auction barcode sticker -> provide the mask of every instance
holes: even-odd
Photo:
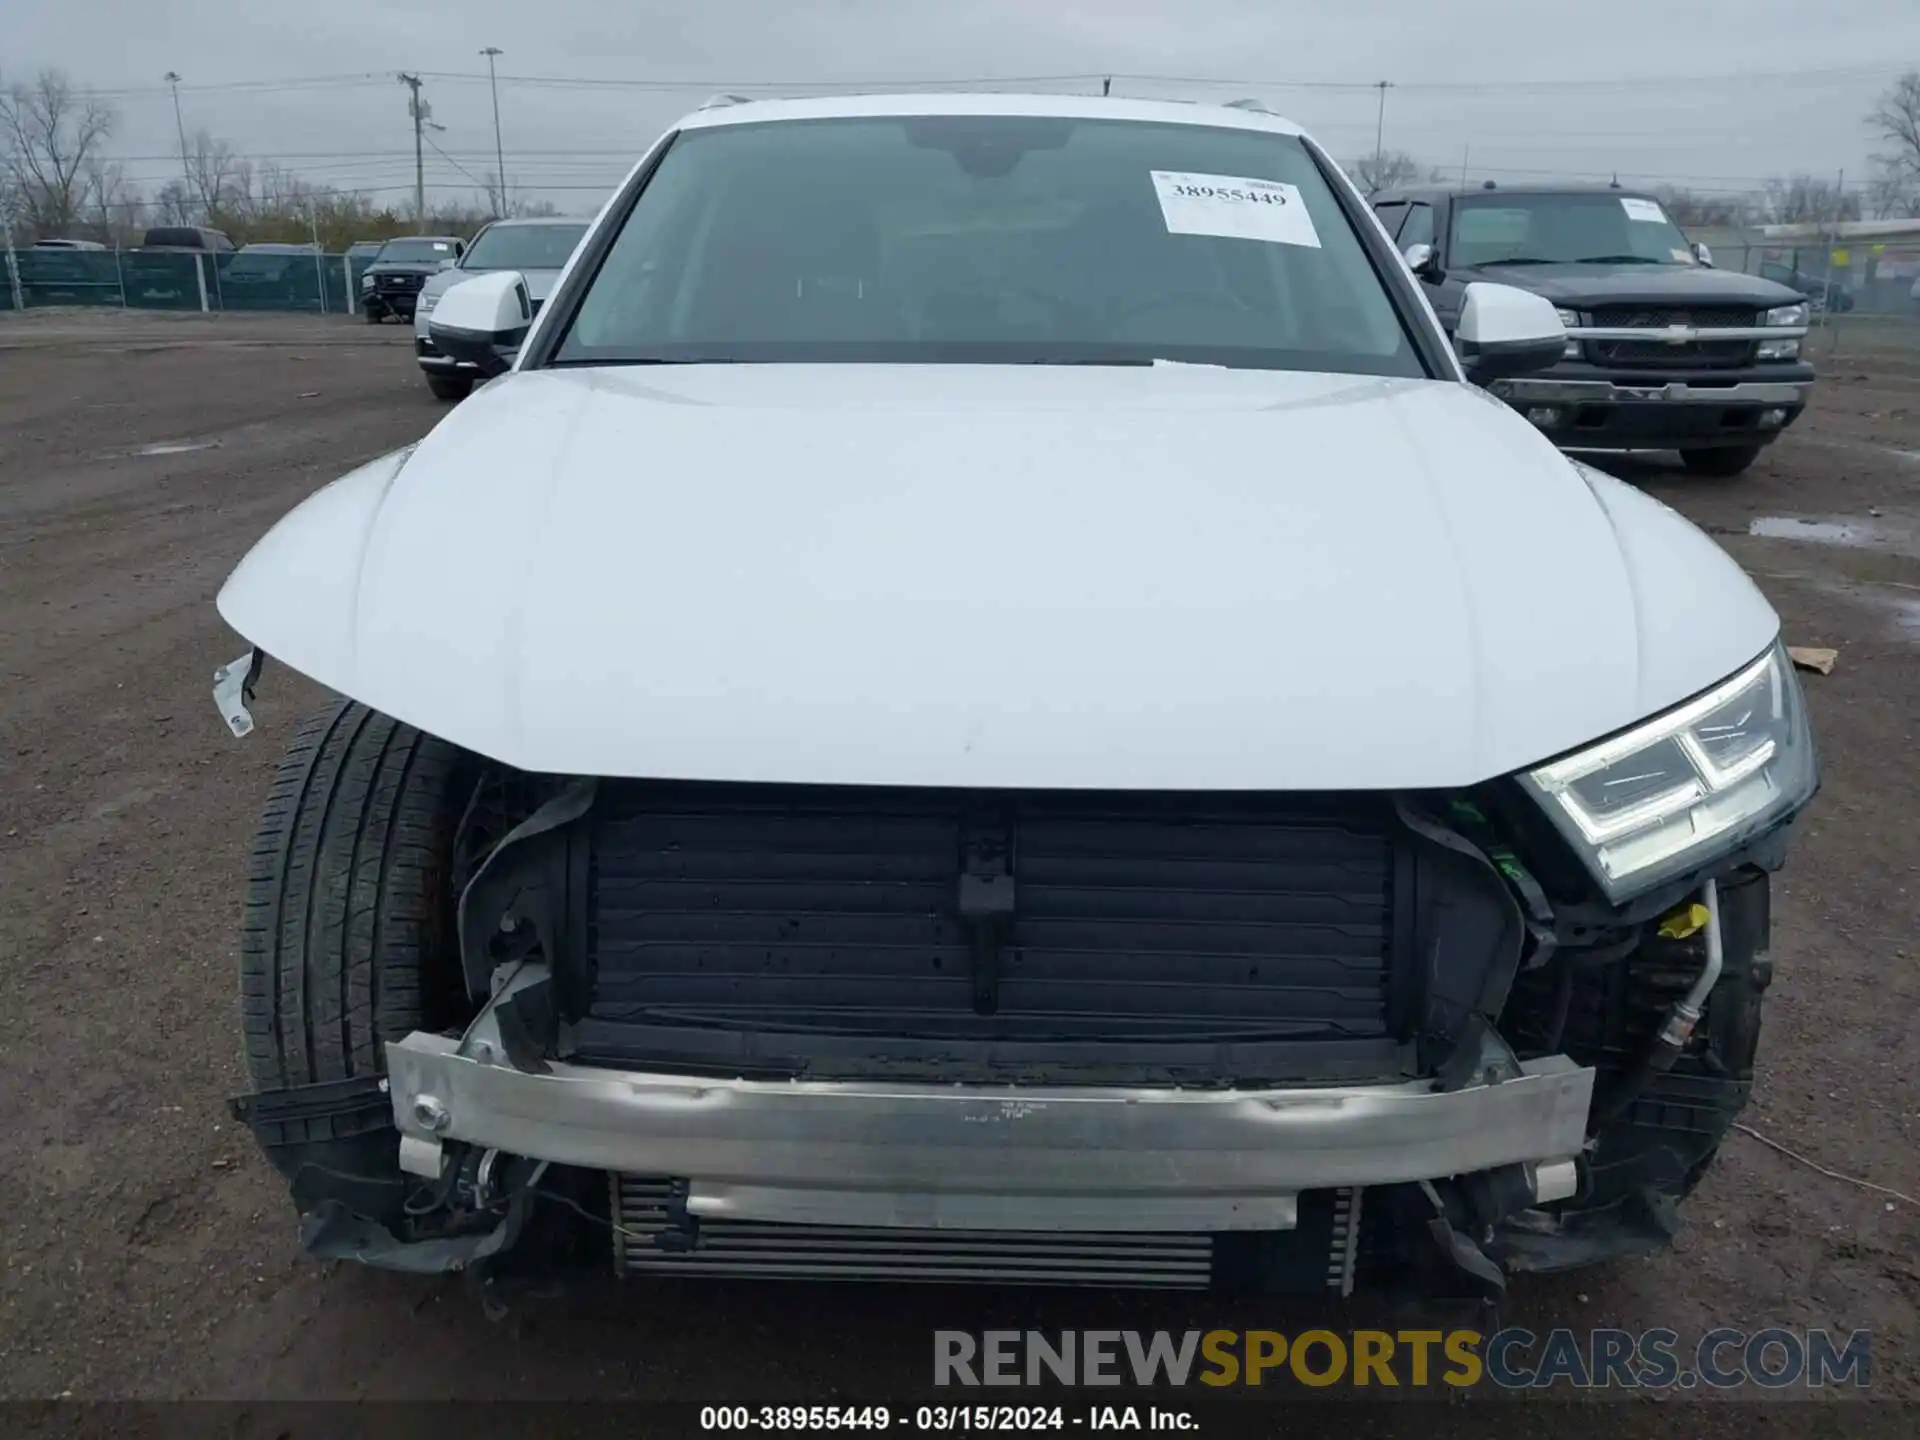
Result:
[[[1150,173],[1169,233],[1239,238],[1320,249],[1320,239],[1296,185],[1253,178],[1155,170]]]
[[[1651,200],[1637,197],[1621,197],[1620,203],[1630,220],[1654,223],[1666,223],[1667,217],[1659,204]]]

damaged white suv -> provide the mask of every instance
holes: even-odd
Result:
[[[1549,302],[1490,284],[1468,288],[1454,352],[1386,235],[1322,148],[1263,110],[1091,98],[925,95],[718,105],[687,118],[651,150],[593,226],[538,318],[518,277],[491,273],[449,288],[430,320],[435,346],[498,377],[418,443],[336,480],[276,525],[226,582],[219,611],[253,648],[219,675],[215,697],[236,733],[266,654],[341,694],[294,737],[253,851],[243,939],[242,1022],[255,1093],[234,1102],[291,1184],[310,1250],[409,1270],[549,1268],[614,1254],[622,1271],[1330,1289],[1393,1284],[1488,1297],[1511,1275],[1657,1248],[1748,1095],[1768,966],[1769,878],[1817,781],[1809,728],[1770,606],[1718,547],[1662,505],[1569,459],[1475,383],[1552,364],[1566,341]]]

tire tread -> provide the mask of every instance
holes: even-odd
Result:
[[[444,884],[466,769],[461,752],[444,742],[352,701],[341,700],[310,716],[299,728],[276,774],[249,856],[241,939],[240,1006],[245,1063],[257,1091],[384,1073],[383,1043],[423,1024],[429,970],[448,961],[450,907]]]

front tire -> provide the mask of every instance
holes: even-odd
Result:
[[[384,1044],[417,1029],[461,1023],[466,1000],[457,952],[450,881],[454,840],[475,773],[463,751],[354,702],[338,700],[302,724],[279,767],[250,853],[241,940],[240,1009],[245,1062],[255,1090],[265,1092],[378,1077],[385,1073]],[[307,1167],[361,1178],[398,1200],[398,1133],[389,1122],[306,1133],[301,1144],[269,1147],[269,1157],[291,1180]]]
[[[1763,447],[1762,446],[1720,447],[1705,449],[1681,449],[1680,454],[1686,468],[1692,472],[1716,478],[1729,478],[1745,472],[1760,455]]]
[[[454,402],[467,398],[473,387],[473,380],[467,376],[427,373],[426,380],[428,387],[433,396],[441,401]]]

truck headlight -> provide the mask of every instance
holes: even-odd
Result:
[[[416,311],[423,316],[431,312],[436,304],[439,297],[437,293],[422,293],[416,299]]]
[[[1803,327],[1809,323],[1809,306],[1803,302],[1769,309],[1763,317],[1763,325],[1770,327]]]
[[[359,288],[364,291],[372,289],[374,284],[374,277],[369,274],[362,277],[359,283]]]
[[[1796,338],[1787,340],[1765,341],[1760,343],[1756,352],[1756,358],[1760,361],[1778,361],[1797,360],[1800,356],[1800,341]]]
[[[1576,312],[1565,309],[1557,309],[1556,313],[1564,327],[1571,330],[1579,327],[1582,323],[1580,315]],[[1569,339],[1562,353],[1562,359],[1579,358],[1581,352],[1580,341],[1573,339]]]
[[[1520,776],[1615,904],[1736,846],[1807,801],[1816,786],[1817,767],[1799,683],[1782,645],[1773,649],[1720,684],[1662,716]]]

